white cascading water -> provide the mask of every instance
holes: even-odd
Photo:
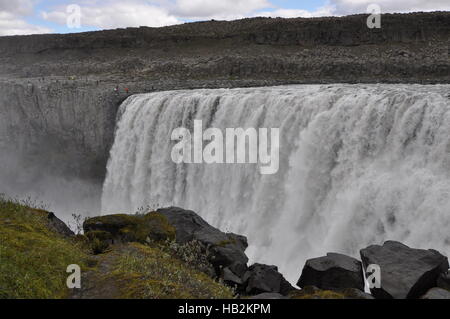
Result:
[[[102,200],[103,213],[132,212],[141,207],[174,205],[196,211],[211,224],[225,231],[233,231],[247,236],[250,244],[247,254],[252,261],[278,265],[280,270],[292,283],[297,280],[306,259],[320,256],[332,251],[358,256],[359,249],[388,239],[397,240],[418,248],[432,248],[450,254],[450,97],[450,86],[392,85],[304,85],[264,88],[176,91],[137,95],[126,100],[120,108],[115,140],[108,165]],[[174,164],[171,159],[171,150],[176,141],[171,141],[171,132],[178,127],[192,128],[194,119],[203,119],[203,127],[230,128],[280,128],[280,169],[276,175],[261,175],[257,164]]]

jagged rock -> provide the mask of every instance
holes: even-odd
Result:
[[[289,298],[278,293],[262,293],[257,295],[249,297],[249,299],[256,300],[273,299],[289,299]]]
[[[450,291],[440,288],[437,287],[430,289],[426,294],[421,297],[421,299],[450,299]]]
[[[448,290],[450,290],[450,274],[448,271],[447,273],[443,273],[438,277],[437,282],[437,287]]]
[[[74,233],[65,223],[55,216],[55,214],[51,212],[49,212],[47,216],[48,220],[48,224],[49,228],[65,237],[70,237],[75,235]]]
[[[276,266],[272,266],[260,264],[251,265],[245,274],[244,273],[243,280],[245,283],[245,292],[250,295],[254,295],[264,293],[279,293],[282,295],[288,295],[291,291],[295,290],[285,278],[278,272],[278,268]]]
[[[448,270],[449,266],[447,257],[434,250],[413,249],[401,243],[393,241],[387,241],[382,246],[378,245],[373,245],[361,250],[360,252],[364,267],[366,268],[371,264],[379,265],[381,269],[381,288],[375,288],[371,289],[372,295],[376,298],[393,298],[397,299],[414,298],[418,298],[424,294],[431,288],[435,287],[440,274]]]
[[[246,237],[230,233],[225,233],[217,229],[210,225],[194,212],[175,207],[157,209],[157,213],[166,217],[171,225],[175,226],[176,232],[176,241],[181,244],[196,240],[205,246],[208,250],[210,254],[210,261],[215,268],[218,274],[220,274],[221,269],[237,263],[246,266],[248,259],[244,252],[248,245]]]
[[[94,232],[105,232],[110,233],[113,242],[145,242],[150,239],[157,241],[163,241],[169,239],[175,239],[175,230],[163,215],[155,213],[150,213],[145,215],[128,215],[122,214],[101,216],[88,219],[83,223],[84,232],[87,234]]]
[[[361,262],[355,259],[345,255],[334,253],[328,253],[327,256],[317,258],[308,260],[305,265],[297,285],[302,288],[309,286],[315,286],[321,289],[327,290],[347,288],[355,288],[364,291],[364,280]]]
[[[238,287],[242,285],[243,283],[242,279],[230,270],[231,269],[227,267],[222,270],[222,272],[221,277],[224,283],[230,286],[234,287],[234,286]]]

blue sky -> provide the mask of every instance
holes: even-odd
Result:
[[[0,0],[0,35],[26,34],[37,33],[59,33],[78,32],[125,27],[134,27],[144,25],[154,27],[177,24],[185,22],[215,19],[220,20],[227,20],[258,16],[287,17],[301,17],[341,15],[357,13],[366,13],[368,5],[374,3],[379,4],[383,12],[400,12],[450,10],[450,0],[301,0],[156,0],[13,0]],[[67,24],[68,17],[67,8],[70,4],[77,4],[81,11],[80,20],[80,27],[70,29]]]

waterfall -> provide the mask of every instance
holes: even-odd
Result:
[[[122,105],[119,112],[115,140],[110,156],[103,190],[102,209],[104,213],[132,212],[141,207],[175,205],[198,212],[208,222],[221,229],[247,235],[250,245],[247,253],[252,261],[277,265],[290,281],[297,281],[306,258],[317,257],[332,251],[358,256],[359,249],[388,239],[401,241],[418,248],[434,248],[450,254],[450,102],[448,85],[297,85],[262,88],[171,91],[131,96]],[[204,127],[227,128],[280,128],[279,172],[272,175],[261,175],[257,164],[175,164],[171,159],[171,150],[176,142],[170,139],[172,131],[179,127],[192,128],[195,119],[202,119]]]

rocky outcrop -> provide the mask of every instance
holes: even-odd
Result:
[[[437,282],[437,287],[448,290],[450,290],[450,273],[448,272],[444,273],[443,273],[438,277]]]
[[[210,255],[210,262],[216,268],[217,274],[220,274],[222,268],[231,267],[234,269],[245,268],[248,261],[248,258],[244,252],[248,245],[246,237],[230,233],[225,233],[215,228],[210,225],[194,212],[175,207],[159,209],[156,212],[166,217],[169,222],[176,230],[176,242],[183,244],[194,240],[204,245]]]
[[[87,236],[103,240],[110,240],[114,243],[121,242],[142,242],[144,243],[150,240],[156,241],[175,240],[175,229],[167,220],[163,215],[156,213],[150,213],[145,215],[128,215],[122,214],[102,216],[87,219],[83,224],[83,229]],[[105,236],[105,234],[110,234],[110,236]]]
[[[287,78],[313,81],[319,79],[331,81],[358,81],[379,78],[396,81],[402,80],[449,80],[448,74],[449,66],[445,43],[449,42],[450,16],[447,11],[433,13],[395,14],[383,14],[382,29],[369,29],[366,23],[368,15],[364,14],[342,17],[282,19],[258,18],[229,21],[210,21],[159,28],[144,27],[61,35],[44,35],[0,37],[0,74],[18,77],[67,76],[100,75],[106,77],[123,78],[127,80],[156,78],[160,79],[201,77],[206,78],[238,77],[253,78]]]
[[[256,295],[264,293],[276,293],[285,296],[296,289],[290,285],[290,283],[278,272],[278,268],[276,266],[272,266],[260,264],[254,264],[246,271],[242,279],[244,283],[245,287],[245,293],[249,295]]]
[[[297,284],[299,287],[314,286],[326,290],[349,288],[355,288],[364,291],[364,280],[361,262],[353,258],[340,254],[332,253],[328,253],[327,256],[308,260],[304,267],[300,278]]]
[[[448,270],[449,266],[447,257],[434,250],[413,249],[401,243],[393,241],[388,241],[381,245],[373,245],[361,250],[360,254],[365,268],[372,264],[379,265],[381,272],[381,287],[371,289],[372,294],[377,298],[393,298],[397,299],[414,298],[418,298],[423,295],[431,288],[436,287],[439,276]]]
[[[71,237],[75,235],[74,233],[65,223],[55,216],[55,214],[51,212],[49,212],[47,216],[48,226],[49,228],[57,233],[58,233],[64,237]]]

